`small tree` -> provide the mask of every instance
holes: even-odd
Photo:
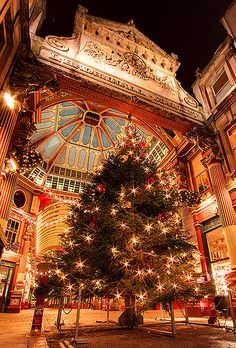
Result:
[[[105,296],[109,297],[120,296],[124,297],[126,309],[120,319],[120,323],[129,327],[137,326],[139,319],[135,309],[135,300],[142,305],[159,301],[168,310],[173,301],[199,298],[206,294],[202,283],[198,283],[199,275],[195,271],[198,254],[197,248],[189,240],[188,232],[183,229],[179,213],[183,200],[194,195],[179,193],[174,170],[167,171],[158,169],[157,164],[149,159],[146,145],[137,132],[135,126],[129,125],[126,130],[115,152],[111,154],[98,171],[92,175],[92,183],[87,185],[76,206],[72,208],[70,216],[68,220],[69,228],[62,237],[63,253],[56,255],[57,267],[56,274],[67,286],[71,286],[75,289],[83,284],[84,289],[100,296]]]

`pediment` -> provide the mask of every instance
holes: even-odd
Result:
[[[80,6],[75,17],[74,30],[75,35],[80,36],[80,42],[83,36],[89,36],[96,39],[96,41],[105,46],[112,46],[120,50],[133,52],[137,54],[142,58],[153,64],[161,65],[163,68],[168,69],[172,72],[175,73],[179,66],[178,57],[174,53],[169,54],[162,49],[135,27],[134,21],[131,20],[126,23],[121,23],[93,16],[87,14],[87,9]]]
[[[117,39],[125,39],[137,45],[137,46],[141,46],[145,48],[161,55],[164,57],[168,57],[168,55],[171,60],[173,58],[170,56],[162,49],[155,43],[152,41],[136,28],[133,19],[126,23],[119,23],[92,16],[86,16],[86,20],[89,22],[93,22],[93,26],[97,24],[100,30],[106,30],[112,33],[117,36]]]
[[[80,7],[76,14],[73,36],[68,38],[52,36],[48,36],[44,39],[32,38],[32,48],[41,62],[51,65],[55,69],[60,70],[76,79],[82,79],[88,83],[96,84],[92,87],[111,93],[124,96],[130,99],[142,100],[144,104],[157,105],[162,109],[195,122],[202,122],[204,119],[201,108],[196,100],[186,92],[176,78],[176,73],[179,63],[175,55],[167,53],[138,30],[132,20],[124,24],[88,15],[86,9]]]

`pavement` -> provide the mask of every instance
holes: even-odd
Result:
[[[23,310],[19,313],[0,313],[0,348],[48,348],[44,332],[57,332],[55,325],[57,314],[57,309],[47,308],[44,309],[43,324],[43,328],[40,336],[36,334],[32,335],[30,333],[34,309]],[[94,326],[99,325],[104,322],[106,322],[107,316],[106,311],[99,310],[81,309],[80,314],[80,326]],[[157,310],[149,310],[144,313],[144,323],[147,324],[162,322],[166,319],[169,320],[169,316],[166,312]],[[74,309],[68,314],[62,312],[63,329],[71,328],[75,327],[76,319],[76,309]],[[202,318],[190,318],[190,323],[207,324],[208,317],[204,317]],[[118,318],[121,313],[120,311],[110,311],[109,319],[114,322],[117,322]],[[176,322],[184,319],[182,311],[175,311]],[[232,327],[232,322],[228,321],[227,325]]]

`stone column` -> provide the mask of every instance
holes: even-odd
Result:
[[[16,186],[17,176],[16,172],[11,174],[7,174],[2,180],[1,186],[0,205],[0,225],[2,228],[5,233],[9,216],[10,209],[12,204],[12,200],[15,188]]]
[[[210,277],[208,267],[206,260],[206,257],[205,250],[203,242],[202,229],[197,217],[196,214],[193,216],[189,207],[186,206],[181,208],[182,218],[183,228],[190,232],[190,241],[194,243],[198,246],[200,257],[201,269],[207,281]]]
[[[24,281],[24,277],[27,263],[27,259],[33,235],[33,229],[32,225],[28,225],[23,238],[24,241],[23,248],[18,271],[16,283],[20,281]]]
[[[206,259],[206,254],[204,246],[203,238],[203,234],[201,225],[199,222],[197,214],[195,214],[194,219],[194,225],[196,233],[197,243],[198,241],[198,246],[200,254],[200,259],[202,270],[206,278],[207,281],[208,279],[209,281],[210,277],[208,266]]]
[[[18,113],[19,110],[17,108],[11,109],[3,104],[0,99],[0,165],[1,171],[3,166],[5,158],[6,158],[8,150],[10,146],[14,132],[15,127],[16,125]]]
[[[206,153],[202,155],[204,156],[203,162],[206,166],[208,170],[211,179],[213,190],[215,195],[218,208],[218,212],[221,220],[223,231],[227,247],[231,265],[231,269],[236,269],[236,215],[232,203],[230,195],[226,187],[226,183],[221,163],[222,163],[222,157],[210,150]]]
[[[200,260],[202,271],[206,279],[209,280],[209,272],[206,260],[205,250],[204,247],[201,227],[199,223],[198,218],[196,214],[193,216],[192,212],[190,207],[186,205],[181,206],[181,216],[183,227],[185,230],[189,232],[190,237],[190,241],[197,245],[200,253]],[[188,190],[187,174],[186,161],[182,158],[178,158],[178,179],[180,190]]]
[[[191,210],[188,206],[183,206],[181,209],[181,216],[184,229],[188,231],[190,236],[190,241],[196,244],[197,244],[196,232],[194,224],[193,216]]]

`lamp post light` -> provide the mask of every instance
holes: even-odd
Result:
[[[6,104],[10,109],[14,109],[15,105],[15,100],[13,96],[9,93],[8,92],[4,92],[3,95],[4,100]]]

